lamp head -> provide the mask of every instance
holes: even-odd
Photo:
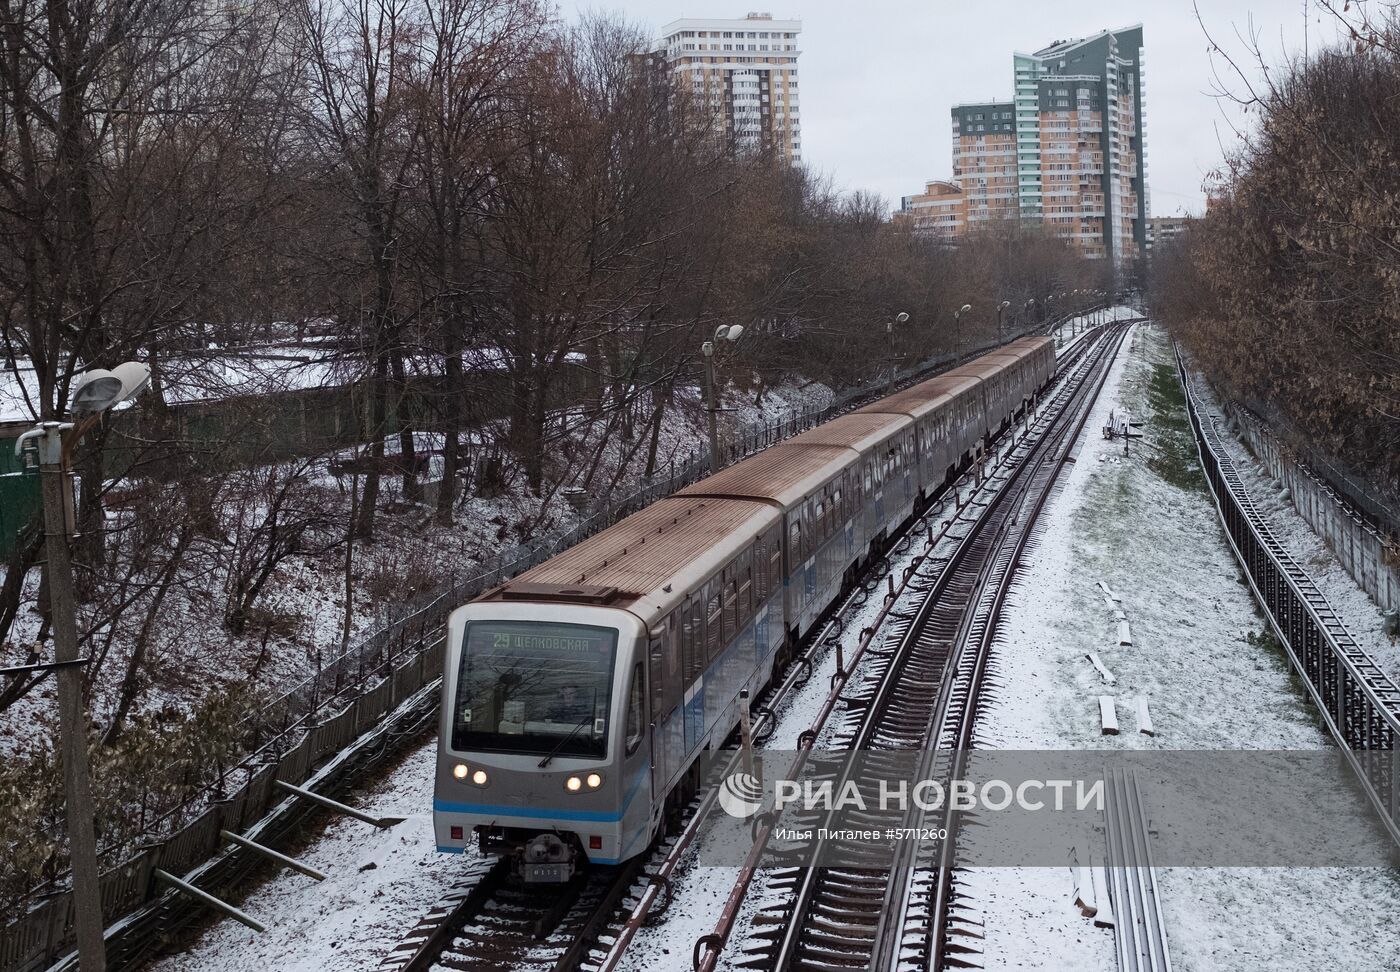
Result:
[[[743,333],[745,329],[743,325],[729,325],[725,338],[731,342],[737,342]]]
[[[904,323],[908,321],[910,315],[906,312],[899,312],[895,318],[895,323]]]
[[[130,361],[121,364],[112,370],[113,374],[122,381],[122,391],[117,403],[130,400],[143,392],[149,387],[151,379],[151,370],[149,366],[140,362]]]
[[[705,341],[701,347],[702,354],[707,358],[713,355],[714,345],[712,341]]]
[[[1004,310],[1009,307],[1011,302],[1008,300],[1004,300],[999,304],[1000,308]]]
[[[83,373],[75,380],[72,391],[70,410],[75,414],[90,414],[105,411],[122,398],[123,380],[113,372],[105,369],[93,369]]]
[[[966,313],[971,312],[972,308],[970,304],[965,304],[960,308],[959,313]]]
[[[134,398],[147,388],[150,382],[150,368],[141,362],[126,362],[113,369],[92,369],[79,375],[73,385],[70,409],[74,414],[93,414],[105,411],[116,405]]]

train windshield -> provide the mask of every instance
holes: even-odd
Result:
[[[452,748],[458,751],[514,752],[547,755],[602,757],[606,756],[613,665],[618,635],[617,629],[572,624],[486,620],[466,623],[453,717]]]

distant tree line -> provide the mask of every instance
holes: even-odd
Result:
[[[1219,174],[1210,209],[1178,244],[1155,252],[1150,296],[1156,315],[1167,322],[1220,387],[1240,400],[1276,411],[1314,443],[1396,495],[1400,469],[1400,155],[1400,31],[1388,13],[1375,21],[1349,7],[1334,11],[1350,31],[1348,43],[1296,61],[1239,94],[1256,128]]]
[[[993,339],[1002,300],[1008,327],[1040,317],[1047,294],[1103,283],[1062,241],[1011,225],[943,249],[889,223],[886,203],[865,193],[848,194],[765,153],[738,155],[724,137],[724,111],[667,79],[642,30],[605,15],[564,26],[537,0],[102,0],[7,0],[0,21],[0,362],[33,364],[36,418],[60,418],[76,373],[136,358],[152,365],[154,386],[141,405],[139,441],[163,474],[104,468],[111,423],[97,427],[79,451],[78,578],[88,692],[101,685],[106,704],[94,707],[94,743],[113,754],[214,704],[191,697],[189,711],[148,712],[152,685],[189,679],[165,661],[178,646],[248,639],[248,664],[228,668],[252,685],[286,626],[264,606],[280,566],[303,557],[345,572],[347,639],[358,552],[382,534],[388,494],[419,502],[423,440],[391,420],[410,380],[427,375],[444,483],[413,528],[451,527],[467,471],[458,467],[466,440],[464,354],[487,349],[506,371],[504,421],[490,429],[519,479],[543,497],[570,476],[599,490],[618,480],[566,467],[561,455],[597,466],[603,449],[558,449],[577,427],[550,415],[546,393],[567,366],[587,373],[581,422],[653,472],[667,414],[695,396],[702,341],[723,323],[747,328],[723,373],[756,399],[790,376],[847,387],[953,346],[953,309],[970,302],[960,333],[967,346]],[[341,373],[364,388],[366,440],[348,494],[315,483],[310,461],[229,464],[214,443],[183,441],[166,392],[169,368],[192,348],[264,338],[277,321],[309,323],[338,350]],[[0,588],[0,645],[9,641],[42,546],[36,530],[17,549]],[[42,793],[45,821],[60,817],[42,759],[10,761],[0,797]],[[13,901],[33,874],[52,875],[61,863],[61,841],[43,843],[0,895]],[[0,678],[0,714],[27,696],[46,675]],[[35,640],[8,652],[20,663],[46,657],[47,619]],[[431,580],[396,565],[382,572],[411,592]],[[884,324],[903,311],[911,318],[888,337]],[[272,427],[261,409],[247,425]]]

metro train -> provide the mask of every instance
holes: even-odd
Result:
[[[1029,405],[1054,376],[1056,354],[1049,338],[1028,337],[784,441],[647,507],[452,612],[448,625],[434,799],[436,843],[439,851],[459,853],[475,843],[486,853],[513,857],[515,873],[526,882],[567,882],[587,864],[618,864],[646,850],[669,815],[680,811],[697,791],[702,751],[719,747],[740,723],[741,691],[753,700],[857,573],[919,508]]]

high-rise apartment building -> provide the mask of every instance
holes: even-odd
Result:
[[[1014,100],[955,106],[952,110],[954,186],[965,196],[965,215],[956,232],[972,231],[992,220],[1006,218],[1040,222],[1075,243],[1088,256],[1110,259],[1118,266],[1146,253],[1150,247],[1143,86],[1143,31],[1140,25],[1082,39],[1057,42],[1033,54],[1014,54]],[[918,226],[934,229],[911,212],[921,197],[907,197],[901,212]]]
[[[953,136],[952,160],[954,181],[960,185],[966,198],[966,226],[971,229],[987,222],[1016,216],[1018,204],[1017,141],[1014,119],[1014,104],[1009,101],[956,105],[952,110]]]
[[[1033,54],[1014,54],[1019,210],[1021,218],[1039,219],[1080,245],[1086,254],[1111,258],[1116,266],[1146,253],[1148,200],[1145,142],[1142,26],[1138,25],[1081,39],[1057,42]]]
[[[775,20],[770,13],[750,13],[741,19],[680,19],[665,26],[657,48],[674,80],[688,85],[698,104],[709,107],[715,122],[738,152],[772,151],[781,158],[794,162],[800,161],[801,149],[797,66],[800,20]]]
[[[967,200],[963,189],[959,184],[945,181],[934,181],[927,184],[924,193],[903,197],[900,211],[895,214],[896,221],[908,221],[916,232],[946,242],[952,242],[963,233],[967,222]]]

